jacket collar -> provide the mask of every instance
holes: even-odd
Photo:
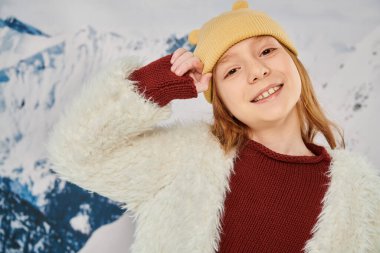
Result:
[[[373,230],[375,230],[372,214],[376,213],[377,206],[380,202],[377,192],[379,187],[377,177],[375,172],[363,158],[346,150],[335,150],[325,147],[332,159],[328,173],[330,180],[329,186],[323,200],[323,208],[312,231],[312,237],[306,244],[304,249],[306,253],[328,252],[340,253],[359,252],[375,252],[374,245],[370,244],[375,241]]]

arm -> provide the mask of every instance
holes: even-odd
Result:
[[[121,61],[116,64],[109,70],[97,76],[84,85],[79,94],[62,114],[58,122],[50,133],[47,148],[49,159],[54,164],[54,170],[64,179],[72,182],[88,190],[93,191],[117,201],[126,203],[129,210],[136,210],[140,204],[155,194],[158,190],[171,182],[175,175],[175,167],[171,158],[179,150],[171,139],[170,130],[154,126],[160,121],[166,119],[170,116],[171,111],[167,103],[176,98],[187,98],[196,97],[197,93],[192,79],[188,75],[178,76],[170,71],[170,54],[141,68],[137,69],[139,63],[133,59]]]

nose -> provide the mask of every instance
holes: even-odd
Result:
[[[261,79],[262,79],[269,75],[270,71],[270,70],[264,63],[259,60],[252,60],[251,63],[249,71],[248,80],[249,83],[254,83]]]

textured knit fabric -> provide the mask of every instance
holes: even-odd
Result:
[[[236,161],[230,183],[231,192],[227,195],[225,203],[225,211],[222,223],[223,229],[219,253],[245,253],[250,252],[267,253],[271,252],[292,253],[301,252],[306,242],[311,236],[310,232],[315,223],[322,208],[322,199],[328,187],[328,179],[326,175],[331,159],[324,147],[309,143],[305,144],[316,156],[294,156],[281,154],[273,151],[261,144],[253,140],[249,140],[239,153],[239,157]]]
[[[157,103],[162,107],[174,99],[183,99],[197,97],[197,93],[195,85],[193,83],[193,79],[187,74],[182,76],[178,76],[170,70],[171,66],[170,60],[173,54],[170,54],[154,61],[141,68],[134,71],[129,77],[130,80],[137,81],[137,86],[140,93],[144,95],[148,99],[150,99]]]

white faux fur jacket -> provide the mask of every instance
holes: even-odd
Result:
[[[220,218],[222,214],[236,151],[224,156],[216,138],[209,132],[208,124],[201,122],[188,125],[173,124],[169,127],[158,127],[157,124],[171,115],[170,105],[161,107],[139,94],[131,81],[125,79],[133,70],[142,66],[140,58],[130,57],[119,61],[85,84],[78,95],[64,112],[50,134],[46,147],[55,171],[64,179],[121,203],[132,215],[136,223],[135,239],[131,249],[131,253],[214,253],[218,247],[221,229]],[[313,237],[305,244],[305,252],[316,253],[380,253],[380,181],[379,172],[363,157],[346,150],[332,150],[326,147],[332,158],[329,174],[332,180],[323,201],[323,209],[313,230]]]

